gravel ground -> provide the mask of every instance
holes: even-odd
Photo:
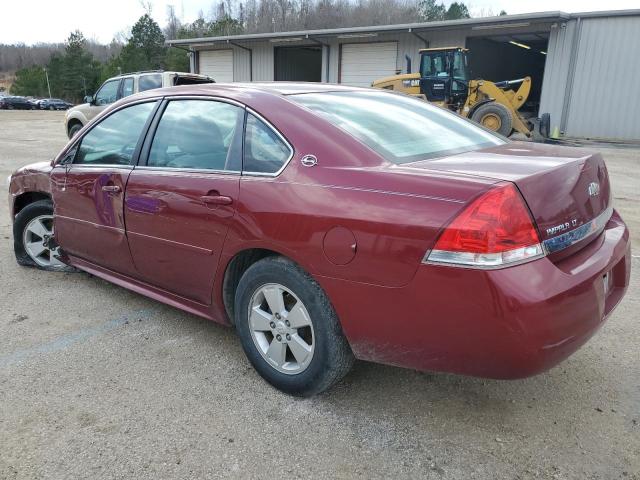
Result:
[[[638,346],[640,299],[640,260],[634,257],[631,287],[625,299],[602,330],[574,356],[548,373],[521,381],[492,381],[442,374],[423,373],[360,362],[340,386],[311,400],[286,397],[263,382],[248,364],[233,331],[160,304],[82,273],[54,274],[20,267],[14,262],[7,204],[3,199],[0,206],[0,479],[65,478],[289,478],[602,479],[640,479],[640,350]],[[61,112],[0,112],[0,172],[3,180],[13,169],[31,162],[51,159],[65,143]],[[615,203],[631,228],[636,252],[640,243],[640,149],[607,149],[605,153],[614,185]],[[6,199],[7,187],[2,181],[0,197]]]

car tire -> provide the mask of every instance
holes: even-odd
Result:
[[[477,108],[470,118],[481,125],[506,137],[510,135],[513,129],[513,119],[510,111],[503,105],[493,101],[482,105]]]
[[[288,394],[299,396],[309,396],[317,394],[329,388],[344,377],[352,367],[355,358],[342,331],[337,315],[326,294],[315,280],[295,263],[283,257],[273,256],[260,260],[249,267],[240,280],[235,295],[235,325],[246,355],[257,372],[274,387]],[[281,300],[280,307],[271,308]]]
[[[52,105],[53,106],[49,106],[49,110],[54,111],[55,109],[56,108]]]
[[[76,123],[70,127],[69,132],[69,139],[73,138],[82,128],[83,127],[82,124]]]
[[[25,206],[18,214],[15,219],[13,228],[15,256],[18,264],[50,271],[74,271],[73,268],[59,261],[55,256],[58,251],[57,247],[49,248],[49,242],[53,237],[53,206],[50,200],[40,200]],[[43,252],[37,254],[41,248]]]

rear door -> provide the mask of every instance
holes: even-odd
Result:
[[[78,140],[61,163],[55,166],[51,174],[51,189],[55,207],[54,216],[56,239],[66,253],[120,273],[133,274],[134,270],[126,238],[123,211],[124,191],[136,157],[142,145],[142,135],[158,102],[146,102],[129,106],[115,111],[95,125]]]
[[[120,88],[120,93],[118,98],[124,98],[131,95],[135,93],[134,90],[134,77],[125,77],[122,81]]]
[[[125,200],[125,216],[129,243],[139,279],[176,295],[205,304],[211,304],[214,277],[229,225],[234,215],[239,191],[244,107],[222,101],[201,98],[187,99],[176,98],[165,102],[162,114],[156,121],[145,144],[141,165],[135,168],[128,181]]]

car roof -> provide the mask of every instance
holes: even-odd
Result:
[[[248,94],[261,94],[283,96],[310,93],[341,92],[368,91],[382,92],[382,90],[368,88],[309,82],[253,82],[239,83],[218,83],[202,84],[168,87],[146,91],[133,97],[140,98],[140,96],[151,97],[156,97],[178,95],[208,95],[213,96],[217,95],[233,97],[237,95]]]
[[[182,77],[189,77],[208,78],[212,78],[208,76],[200,74],[186,72],[182,72],[169,70],[144,70],[142,71],[135,71],[123,73],[109,78],[105,81],[108,81],[118,79],[126,77],[148,75],[176,75]]]

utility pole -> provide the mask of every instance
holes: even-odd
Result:
[[[51,98],[51,93],[49,80],[48,73],[46,67],[43,67],[43,68],[46,78],[48,90],[49,98]]]

